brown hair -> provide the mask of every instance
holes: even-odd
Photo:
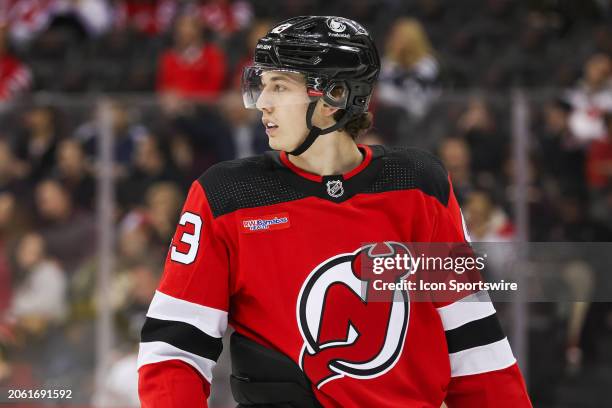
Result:
[[[372,127],[373,117],[370,112],[364,112],[351,119],[343,126],[343,130],[346,131],[354,140],[358,137],[363,133]],[[344,110],[340,110],[334,113],[333,118],[338,122],[344,115],[346,111]]]

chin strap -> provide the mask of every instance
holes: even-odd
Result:
[[[337,123],[330,127],[323,129],[312,125],[312,116],[317,103],[317,101],[314,101],[309,104],[306,116],[306,120],[307,126],[310,131],[302,143],[297,148],[292,151],[287,153],[294,156],[297,156],[305,152],[314,142],[320,135],[330,133],[343,127],[348,122],[351,115],[347,111],[341,119]]]

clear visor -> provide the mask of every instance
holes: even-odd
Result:
[[[244,106],[248,109],[259,109],[267,107],[273,107],[294,105],[307,104],[316,99],[317,96],[309,96],[306,85],[306,79],[304,74],[299,72],[287,70],[281,70],[263,69],[259,67],[246,67],[243,72],[242,81],[242,91]]]

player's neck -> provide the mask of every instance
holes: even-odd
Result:
[[[334,132],[319,136],[310,148],[305,152],[298,156],[289,155],[289,160],[298,167],[308,172],[320,175],[328,175],[343,174],[350,171],[361,164],[363,157],[354,140],[345,132]]]

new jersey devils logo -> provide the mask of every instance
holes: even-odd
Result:
[[[380,256],[411,255],[407,247],[397,242],[387,242],[381,245],[373,244],[365,246],[352,253],[341,254],[327,260],[314,269],[305,282],[300,292],[297,305],[297,319],[304,342],[300,358],[300,367],[318,388],[331,381],[346,376],[365,379],[383,375],[395,365],[401,354],[407,330],[410,310],[408,292],[400,290],[374,291],[373,281],[377,279],[387,283],[397,282],[409,274],[409,270],[387,270],[378,276],[372,272],[373,259]]]

